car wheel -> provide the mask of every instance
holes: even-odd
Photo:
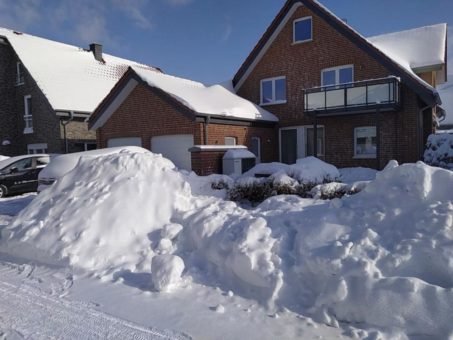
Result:
[[[0,198],[2,198],[6,196],[7,192],[7,190],[5,186],[1,185],[0,186]]]

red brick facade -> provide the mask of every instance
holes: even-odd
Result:
[[[285,76],[286,80],[287,104],[266,105],[265,108],[279,118],[279,127],[313,125],[313,118],[304,114],[304,89],[321,86],[321,73],[323,69],[346,65],[354,65],[354,81],[382,78],[392,75],[385,67],[359,47],[337,31],[327,22],[306,7],[302,6],[296,10],[241,86],[238,91],[239,95],[256,103],[260,103],[260,81],[267,78]],[[401,162],[413,162],[419,160],[424,142],[421,125],[417,130],[417,116],[419,116],[419,101],[415,93],[402,85],[402,110],[398,112],[390,112],[381,114],[381,168],[391,159],[396,159]],[[355,115],[324,117],[318,119],[318,124],[325,127],[325,160],[340,167],[353,166],[376,167],[376,159],[354,159],[354,127],[376,126],[376,114],[357,114]],[[293,44],[293,21],[299,18],[311,16],[313,21],[313,41]],[[432,122],[427,119],[425,129],[429,129]]]
[[[238,145],[250,146],[252,137],[259,137],[261,142],[262,161],[273,161],[277,156],[275,148],[277,135],[276,130],[272,127],[245,126],[213,123],[209,123],[206,130],[203,122],[196,122],[195,117],[183,112],[170,102],[161,98],[148,87],[144,85],[138,85],[123,102],[102,127],[97,129],[97,141],[99,147],[107,147],[109,138],[140,137],[144,148],[152,150],[151,138],[157,136],[187,134],[193,135],[195,145],[225,145],[225,137],[235,137]],[[221,164],[221,158],[224,152],[199,152],[192,155],[192,169],[200,174],[209,174],[222,171]],[[207,142],[205,135],[207,131]]]

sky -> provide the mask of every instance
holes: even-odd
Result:
[[[92,42],[101,43],[107,53],[161,68],[167,73],[211,84],[231,79],[285,2],[285,0],[0,0],[0,26],[15,29],[31,34],[85,48]],[[453,75],[453,0],[320,0],[323,4],[364,35],[369,36],[444,22],[449,23],[449,55],[449,73]]]

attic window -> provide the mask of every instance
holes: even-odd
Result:
[[[16,85],[23,85],[24,83],[24,78],[23,67],[21,62],[17,62],[16,65]]]
[[[312,34],[313,32],[312,21],[312,17],[306,17],[295,20],[293,23],[293,43],[299,43],[311,41],[313,40]]]

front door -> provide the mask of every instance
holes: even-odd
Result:
[[[295,164],[298,157],[297,150],[297,129],[286,129],[281,131],[281,159],[282,163],[291,164]]]

